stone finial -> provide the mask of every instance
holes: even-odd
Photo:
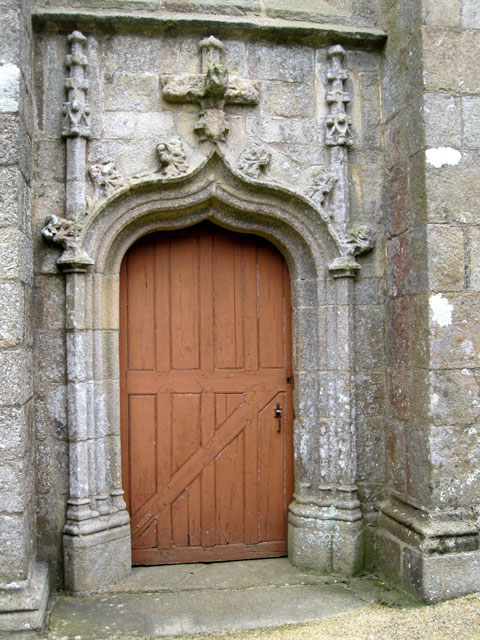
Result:
[[[199,42],[198,46],[200,50],[201,62],[201,73],[206,74],[209,68],[219,64],[223,62],[224,52],[224,46],[222,42],[213,36],[209,36],[208,38],[205,38]]]
[[[258,179],[264,174],[265,174],[271,160],[271,154],[266,146],[255,143],[245,149],[240,158],[237,166],[239,171],[251,178]]]
[[[65,80],[65,87],[67,91],[67,100],[64,104],[63,109],[64,116],[62,130],[62,137],[73,137],[77,136],[88,138],[91,136],[90,122],[90,109],[87,101],[88,81],[85,77],[85,71],[88,64],[87,58],[82,51],[87,40],[85,36],[79,31],[75,31],[67,37],[71,47],[71,52],[66,58],[66,64],[69,68],[70,74]]]
[[[330,111],[326,121],[327,127],[326,142],[327,146],[346,146],[348,147],[353,145],[353,138],[351,128],[351,118],[346,112],[346,106],[350,101],[350,96],[344,90],[344,83],[348,78],[348,73],[342,66],[345,51],[341,45],[336,45],[329,48],[327,52],[327,57],[331,62],[331,67],[327,74],[327,78],[329,85],[326,97],[326,101],[329,105]]]
[[[189,164],[186,158],[186,154],[184,148],[183,143],[180,138],[173,138],[167,141],[162,141],[157,144],[156,151],[160,164],[159,172],[164,177],[171,178],[186,174],[189,169]]]

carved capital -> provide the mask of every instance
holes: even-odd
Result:
[[[271,154],[266,146],[255,143],[246,148],[239,159],[237,167],[239,171],[251,178],[258,179],[265,174],[271,160]]]
[[[69,68],[70,74],[65,80],[65,87],[67,91],[67,100],[64,104],[63,109],[63,114],[62,137],[68,137],[78,136],[86,138],[91,137],[90,120],[90,108],[87,101],[88,81],[85,77],[85,70],[89,62],[83,52],[83,48],[87,40],[85,36],[79,31],[75,31],[67,37],[71,47],[71,52],[66,58],[66,64]]]

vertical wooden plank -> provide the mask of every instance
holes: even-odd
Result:
[[[129,395],[129,446],[131,475],[130,480],[130,499],[132,516],[150,498],[156,493],[156,397],[152,395]]]
[[[190,486],[188,492],[188,521],[189,543],[190,546],[199,546],[201,543],[201,479],[199,475]]]
[[[244,283],[244,333],[245,355],[245,368],[250,371],[258,369],[258,328],[257,305],[257,249],[256,242],[252,241],[244,244],[244,271],[243,275]]]
[[[293,425],[294,415],[293,410],[292,385],[289,385],[285,394],[285,406],[284,452],[285,495],[284,499],[285,519],[285,523],[287,522],[288,512],[288,508],[292,500],[294,484],[294,469],[293,446]],[[285,532],[288,530],[285,524]]]
[[[199,448],[201,440],[200,423],[200,394],[173,394],[172,401],[172,472],[175,473],[193,454]]]
[[[245,522],[244,513],[244,436],[241,432],[221,453],[215,461],[216,479],[216,538],[217,544],[230,544],[240,542],[244,542],[245,536],[244,526]]]
[[[284,321],[283,258],[274,248],[265,243],[261,245],[263,249],[258,251],[258,294],[259,316],[259,367],[268,368],[284,367],[284,355],[283,351],[284,339]]]
[[[243,278],[242,274],[243,270],[243,247],[242,236],[237,236],[234,240],[234,283],[233,281],[234,297],[235,327],[235,368],[244,368],[244,297]],[[246,241],[248,243],[248,235]]]
[[[226,401],[227,403],[227,398],[226,394],[215,394],[215,401],[216,405],[215,409],[216,421],[216,428],[219,428],[227,418],[227,408]]]
[[[287,524],[288,512],[288,508],[292,500],[294,484],[293,432],[294,411],[293,410],[293,391],[294,385],[292,363],[292,332],[291,323],[292,319],[291,304],[291,291],[288,267],[284,260],[284,275],[285,309],[284,313],[285,323],[285,334],[284,338],[285,346],[285,352],[286,374],[290,381],[286,384],[285,401],[285,429],[284,434],[285,502],[285,521]],[[287,531],[287,525],[285,525],[285,531]]]
[[[201,500],[202,504],[201,513],[201,543],[203,547],[213,546],[215,543],[215,475],[214,462],[213,460],[204,468],[201,478]],[[215,433],[216,420],[215,413],[215,393],[208,392],[202,394],[202,446],[206,447],[207,443],[212,439]]]
[[[155,325],[156,361],[158,371],[169,371],[171,367],[170,312],[170,245],[169,238],[163,234],[155,234],[155,240]]]
[[[202,371],[214,371],[214,295],[213,272],[213,237],[211,233],[202,233],[199,238],[199,253],[200,297],[200,349],[201,367]]]
[[[162,392],[157,394],[157,423],[156,427],[157,433],[157,468],[158,472],[157,477],[157,482],[158,490],[160,490],[170,481],[172,474],[172,414],[172,409],[171,394],[167,392]]]
[[[256,544],[259,540],[259,516],[258,512],[259,508],[258,500],[259,484],[258,451],[258,418],[256,417],[248,423],[245,430],[245,542],[248,544]]]
[[[128,369],[133,370],[155,370],[154,296],[154,248],[151,240],[143,240],[131,248],[127,255],[127,285],[128,289],[127,316],[129,338],[128,343]]]
[[[121,440],[122,476],[122,483],[127,510],[130,512],[130,499],[129,478],[130,474],[129,463],[129,450],[128,441],[129,437],[128,416],[127,364],[128,341],[127,312],[127,274],[126,263],[127,259],[125,255],[120,268],[119,299],[120,322],[119,333],[119,356],[120,378],[120,406]]]
[[[260,479],[259,483],[260,503],[260,541],[279,540],[284,540],[286,535],[284,506],[285,500],[284,445],[284,424],[282,424],[282,431],[278,433],[278,421],[274,418],[276,404],[279,403],[282,409],[282,415],[285,402],[285,394],[281,393],[275,396],[272,400],[262,411],[259,416],[259,473]]]
[[[183,492],[172,504],[172,545],[179,547],[184,547],[188,546],[188,496],[187,492]]]
[[[226,235],[214,235],[214,284],[215,306],[215,364],[217,369],[228,368],[235,368],[235,356],[236,352],[235,339],[235,302],[234,279],[233,241]]]
[[[157,521],[157,548],[162,549],[170,549],[172,545],[172,508],[169,504],[159,515]]]
[[[284,348],[285,354],[284,358],[287,377],[292,378],[291,389],[293,389],[292,354],[292,329],[291,325],[292,319],[291,294],[290,280],[289,276],[288,267],[285,261],[283,261],[284,300]]]
[[[226,418],[228,418],[242,403],[244,399],[244,395],[236,393],[230,393],[226,395]]]
[[[170,299],[171,317],[170,326],[173,369],[197,369],[199,365],[199,299],[198,276],[198,240],[194,237],[180,237],[171,242],[170,251]]]

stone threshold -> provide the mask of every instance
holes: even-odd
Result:
[[[103,592],[86,597],[74,597],[58,594],[49,619],[45,640],[63,640],[128,637],[147,638],[247,630],[316,621],[336,615],[357,612],[370,603],[379,602],[404,608],[420,606],[416,602],[396,591],[388,589],[372,577],[344,579],[333,576],[321,576],[295,569],[286,558],[269,559],[203,564],[166,565],[154,567],[136,567],[129,578]]]
[[[156,34],[167,32],[169,36],[190,34],[203,35],[212,32],[218,37],[234,37],[257,41],[262,40],[314,46],[327,46],[341,42],[345,46],[362,49],[382,49],[387,39],[387,32],[375,27],[352,26],[328,24],[315,24],[308,22],[260,17],[256,18],[195,14],[150,13],[135,11],[90,10],[76,9],[49,9],[37,8],[32,11],[33,26],[37,30],[81,29],[87,32],[95,28],[111,31],[152,33]]]

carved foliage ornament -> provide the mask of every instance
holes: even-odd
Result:
[[[194,126],[194,131],[202,142],[208,140],[215,143],[225,140],[229,127],[226,121],[224,108],[226,104],[257,105],[259,98],[259,85],[249,80],[229,76],[228,70],[224,64],[224,48],[222,42],[211,35],[199,43],[201,62],[201,74],[186,74],[178,76],[165,75],[161,78],[163,98],[168,102],[197,103],[200,107],[198,118]]]
[[[238,170],[251,178],[258,179],[265,173],[271,160],[271,153],[266,146],[254,143],[243,152],[238,162]]]
[[[89,168],[88,173],[94,187],[97,199],[110,196],[115,191],[124,186],[125,180],[118,170],[113,160],[109,159],[105,159],[98,163],[92,164]]]

